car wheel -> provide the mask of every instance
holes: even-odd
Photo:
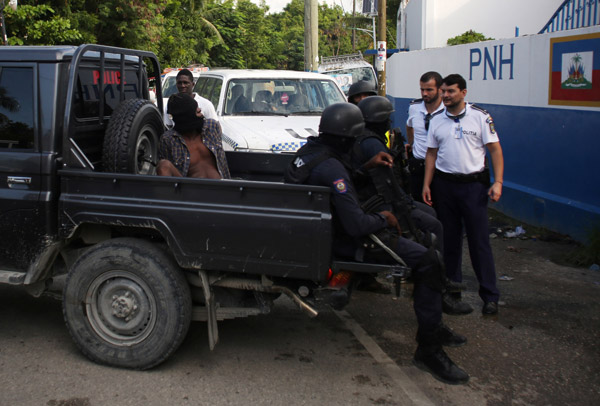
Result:
[[[74,263],[67,277],[63,295],[63,313],[68,329],[76,344],[87,357],[96,362],[113,366],[135,369],[148,369],[164,361],[176,350],[185,337],[190,324],[192,309],[190,289],[181,269],[163,250],[144,240],[129,238],[120,238],[103,242],[89,249]]]
[[[163,119],[157,107],[148,100],[140,99],[131,99],[121,103],[112,114],[106,131],[103,146],[103,162],[104,170],[108,172],[143,174],[155,174],[156,166],[158,159],[158,145],[160,137],[164,131]]]

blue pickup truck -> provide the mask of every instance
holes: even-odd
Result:
[[[320,300],[327,304],[327,292],[334,291],[329,280],[342,270],[369,273],[394,272],[393,266],[336,261],[331,255],[332,219],[327,188],[282,183],[283,171],[292,156],[265,153],[227,152],[227,157],[233,179],[223,180],[161,177],[154,175],[158,140],[163,131],[161,88],[157,88],[158,107],[149,102],[147,71],[160,72],[159,62],[153,53],[95,45],[43,47],[1,47],[0,53],[0,283],[24,286],[35,297],[51,291],[59,284],[66,325],[79,349],[93,361],[125,368],[148,369],[167,359],[184,339],[191,320],[207,320],[211,350],[218,341],[217,320],[267,313],[278,295],[285,294],[310,316],[316,316]]]

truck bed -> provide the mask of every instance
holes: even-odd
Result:
[[[184,268],[247,273],[321,281],[325,280],[331,260],[331,217],[328,188],[285,184],[278,181],[248,180],[253,179],[282,179],[282,169],[292,157],[272,154],[228,153],[227,157],[233,174],[238,179],[220,180],[133,175],[65,169],[59,171],[61,182],[61,195],[59,203],[60,228],[67,237],[83,224],[99,224],[121,229],[132,227],[156,230],[169,246],[180,266]]]

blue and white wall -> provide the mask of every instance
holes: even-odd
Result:
[[[419,97],[419,78],[425,71],[434,70],[442,74],[459,73],[467,80],[467,100],[478,104],[487,109],[494,119],[504,153],[505,169],[503,198],[493,206],[515,218],[569,235],[584,242],[593,228],[600,228],[600,26],[582,29],[395,54],[388,61],[386,69],[387,94],[395,102],[394,125],[405,127],[409,101]],[[581,56],[589,89],[568,88],[565,81],[570,62],[575,55]]]

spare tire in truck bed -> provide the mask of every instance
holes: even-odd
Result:
[[[160,137],[164,131],[163,119],[157,107],[148,100],[140,99],[130,99],[122,102],[112,113],[105,135],[103,146],[103,163],[104,171],[109,172],[144,174],[155,174],[158,157],[158,145]]]

